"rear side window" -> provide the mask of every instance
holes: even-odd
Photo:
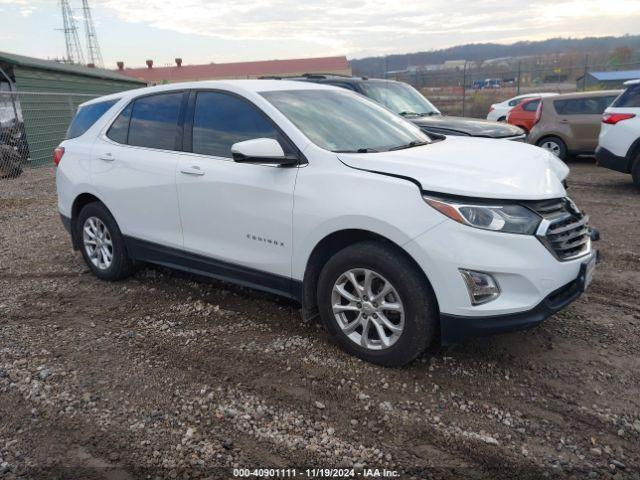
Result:
[[[611,106],[618,108],[635,108],[640,107],[640,84],[631,86],[619,96]]]
[[[231,95],[217,92],[199,92],[196,99],[193,123],[193,152],[196,153],[221,157],[232,158],[231,147],[234,143],[246,140],[260,138],[278,138],[278,131],[268,119],[252,105],[246,101]]]
[[[605,107],[605,103],[602,99],[602,97],[585,97],[580,98],[561,100],[554,100],[554,107],[558,114],[567,115],[590,114],[603,114]]]
[[[176,150],[178,130],[178,123],[183,97],[183,92],[159,94],[139,98],[133,103],[127,141],[128,145],[167,150]]]
[[[78,137],[82,135],[101,118],[104,113],[112,107],[119,99],[111,100],[87,105],[79,108],[67,131],[66,139],[70,139]]]
[[[534,100],[527,103],[523,105],[522,109],[526,111],[535,112],[536,111],[540,102],[539,98],[538,100]]]
[[[129,104],[120,114],[113,123],[109,129],[107,133],[107,137],[118,143],[126,144],[128,139],[128,133],[130,120],[133,104]]]
[[[520,99],[514,99],[508,102],[508,106],[509,106],[513,107],[518,105],[519,104],[524,100],[526,99],[522,98]]]

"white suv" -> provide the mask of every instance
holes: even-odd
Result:
[[[640,79],[625,82],[626,90],[604,111],[598,146],[596,150],[596,159],[599,165],[611,169],[625,173],[630,173],[636,185],[640,186]]]
[[[487,120],[490,120],[503,122],[507,121],[507,116],[511,109],[518,105],[523,101],[532,98],[539,98],[557,95],[557,93],[527,93],[506,100],[502,102],[493,104],[491,105],[487,116]]]
[[[569,168],[549,152],[526,144],[460,137],[432,140],[416,126],[360,95],[333,86],[276,80],[243,80],[175,84],[126,92],[93,100],[81,106],[65,140],[55,152],[60,213],[76,249],[80,250],[89,268],[103,280],[126,278],[140,261],[186,270],[283,295],[300,302],[307,318],[319,314],[330,333],[344,349],[362,358],[385,365],[404,365],[435,341],[449,343],[471,336],[531,327],[579,297],[591,278],[596,258],[585,216],[566,195],[563,183]]]

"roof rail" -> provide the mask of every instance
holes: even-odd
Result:
[[[299,79],[304,77],[304,75],[293,75],[289,76],[283,75],[266,75],[262,76],[259,76],[258,79],[270,79],[275,80],[294,79]]]
[[[341,74],[331,73],[319,72],[315,72],[313,73],[305,73],[300,76],[305,77],[313,77],[322,78],[331,77],[352,78],[358,78],[351,75]]]
[[[335,77],[339,78],[368,80],[368,77],[364,76],[347,75],[343,74],[323,73],[305,73],[300,75],[269,75],[259,76],[258,79],[269,79],[278,80],[291,79],[310,78],[323,79]]]

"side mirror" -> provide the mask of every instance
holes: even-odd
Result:
[[[231,147],[231,151],[234,161],[240,163],[270,164],[283,165],[292,165],[298,163],[298,158],[295,156],[286,155],[279,143],[275,139],[265,138],[258,138],[235,143]]]

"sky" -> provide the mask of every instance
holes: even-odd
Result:
[[[114,68],[121,59],[128,67],[144,66],[146,59],[153,59],[156,66],[173,64],[175,57],[182,57],[185,64],[210,63],[341,55],[351,58],[431,50],[469,43],[497,42],[508,43],[523,40],[540,40],[552,37],[575,37],[640,34],[640,0],[298,0],[89,0],[106,68]],[[0,0],[0,50],[43,58],[59,58],[66,55],[59,2],[55,0]],[[81,41],[85,45],[81,0],[69,0],[80,29]]]

